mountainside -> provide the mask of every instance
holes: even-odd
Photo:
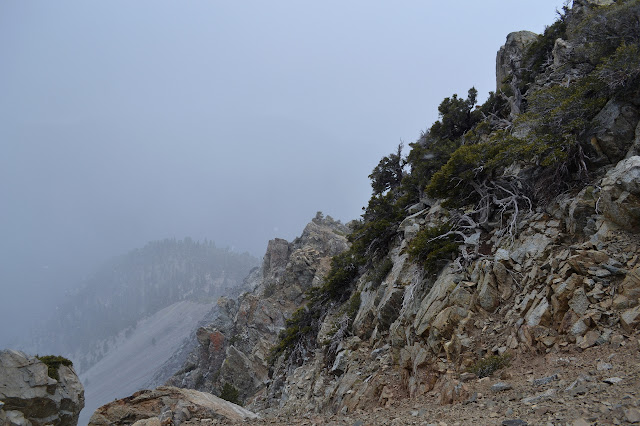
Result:
[[[198,243],[188,238],[184,240],[166,240],[149,243],[144,247],[113,259],[90,276],[75,293],[70,295],[62,306],[58,306],[55,315],[35,332],[33,350],[42,353],[59,353],[73,360],[78,371],[82,373],[108,353],[110,349],[130,336],[139,321],[177,302],[186,301],[214,304],[219,296],[227,294],[238,294],[244,278],[257,263],[256,259],[246,254],[237,254],[225,249],[216,248],[212,242]]]
[[[241,295],[237,301],[222,298],[219,302],[219,314],[214,322],[197,330],[196,336],[198,344],[196,350],[189,355],[185,364],[166,384],[173,386],[186,387],[209,392],[219,395],[226,383],[238,388],[240,400],[252,396],[269,382],[269,364],[270,352],[277,340],[279,331],[285,326],[285,320],[298,308],[305,298],[305,291],[318,285],[329,269],[331,257],[347,249],[347,227],[329,217],[324,217],[319,213],[305,228],[301,236],[290,243],[281,239],[270,240],[261,268],[253,272],[248,279],[254,291]]]
[[[511,33],[497,55],[497,88],[483,105],[476,106],[477,92],[472,88],[465,99],[454,95],[439,104],[440,119],[403,154],[401,147],[380,161],[370,176],[373,194],[362,218],[345,227],[319,215],[292,244],[279,240],[270,241],[261,272],[252,274],[256,289],[234,301],[223,301],[224,314],[197,333],[199,346],[168,384],[221,394],[226,386],[236,390],[249,409],[267,418],[255,423],[322,424],[419,424],[445,422],[489,424],[615,424],[639,422],[640,365],[638,361],[640,314],[640,0],[575,0],[542,35],[525,32]],[[198,424],[199,418],[181,424]]]
[[[215,305],[184,301],[179,301],[138,322],[133,332],[121,342],[116,345],[100,360],[79,376],[85,387],[85,408],[80,415],[79,424],[87,424],[92,413],[100,406],[117,398],[124,397],[151,385],[152,379],[174,352],[183,346],[186,339],[214,309]],[[161,382],[167,379],[166,374]],[[181,361],[186,361],[182,356]]]

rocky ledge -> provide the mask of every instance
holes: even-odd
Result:
[[[41,426],[48,425],[73,426],[77,425],[79,413],[84,406],[84,390],[72,366],[61,365],[57,367],[57,379],[48,376],[49,367],[43,362],[37,358],[15,350],[2,350],[0,354],[0,424],[15,426]]]

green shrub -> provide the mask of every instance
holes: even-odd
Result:
[[[505,131],[495,131],[487,141],[459,147],[451,156],[448,162],[434,174],[425,190],[430,196],[449,200],[449,205],[458,206],[469,204],[476,201],[474,192],[476,184],[495,176],[500,169],[508,166],[515,161],[529,161],[546,148],[531,141],[518,139]]]
[[[558,140],[569,134],[579,135],[585,131],[590,121],[604,106],[607,101],[604,90],[604,84],[598,79],[589,76],[573,82],[567,86],[561,85],[550,86],[536,91],[528,97],[527,113],[523,114],[516,120],[516,124],[524,125],[531,127],[535,135],[546,135],[551,136]]]
[[[394,191],[387,192],[389,193],[372,196],[364,213],[362,220],[355,225],[353,231],[348,238],[352,245],[351,246],[350,252],[359,265],[369,264],[377,260],[384,258],[387,254],[391,243],[398,234],[397,227],[404,216],[404,211],[398,204],[396,199],[397,195]]]
[[[472,372],[480,378],[487,377],[491,376],[494,372],[505,367],[509,367],[512,355],[508,353],[504,353],[503,355],[492,355],[484,358],[478,361],[472,366],[470,367],[468,371]]]
[[[524,71],[521,80],[521,86],[518,88],[523,92],[525,92],[529,84],[533,82],[536,76],[543,71],[546,63],[550,60],[556,39],[561,38],[566,39],[567,30],[566,15],[567,10],[565,7],[558,20],[551,25],[546,27],[544,32],[532,43],[528,47],[523,58]]]
[[[620,91],[627,92],[631,89],[638,90],[638,79],[640,75],[640,49],[638,44],[628,44],[624,43],[609,57],[598,66],[595,72],[596,77],[607,86],[610,93],[613,94]]]
[[[404,174],[404,170],[405,161],[402,157],[402,143],[397,148],[397,152],[391,154],[382,158],[379,163],[372,172],[369,177],[374,195],[379,195],[384,193],[388,190],[393,189],[400,185]]]
[[[59,380],[58,368],[62,365],[70,367],[73,366],[72,361],[61,356],[48,355],[46,356],[36,356],[36,358],[43,362],[48,368],[48,376],[56,380]]]
[[[322,299],[326,298],[330,300],[343,301],[352,293],[353,284],[359,275],[359,269],[363,261],[362,257],[350,250],[346,251],[333,257],[331,263],[331,268],[324,281],[323,285],[311,295],[317,299]]]
[[[386,257],[383,261],[377,264],[373,270],[369,273],[369,278],[372,284],[373,288],[379,287],[384,280],[392,269],[393,267],[393,262],[390,257]]]
[[[239,390],[229,383],[225,383],[223,386],[220,394],[220,398],[238,405],[242,405],[239,396]]]
[[[272,364],[282,354],[288,355],[289,351],[292,349],[296,342],[300,341],[304,337],[312,332],[313,318],[320,312],[311,312],[309,305],[305,305],[294,312],[291,318],[286,320],[286,328],[279,333],[278,338],[278,343],[271,349],[269,357],[269,363]]]
[[[620,45],[638,43],[640,39],[640,0],[635,0],[618,1],[612,5],[596,7],[588,13],[578,22],[572,22],[568,29],[569,37],[575,40],[579,40],[574,49],[574,55],[577,61],[590,63],[595,66],[604,58],[612,54]]]
[[[430,129],[430,134],[437,138],[453,140],[460,138],[478,122],[480,117],[473,112],[477,99],[477,90],[473,86],[468,92],[467,99],[458,98],[457,93],[444,99],[441,103],[438,108],[440,119],[433,124]]]
[[[432,274],[438,273],[446,263],[451,260],[452,255],[457,254],[459,243],[455,241],[455,236],[451,235],[445,236],[451,229],[451,225],[446,224],[436,227],[423,229],[413,238],[409,244],[408,251],[410,257],[422,266],[427,273]]]
[[[476,202],[480,195],[476,188],[484,182],[498,179],[504,169],[514,162],[550,168],[568,168],[569,153],[592,124],[592,120],[607,102],[607,97],[603,95],[604,83],[593,77],[586,77],[572,83],[567,87],[559,85],[547,87],[536,91],[529,96],[528,110],[515,120],[516,127],[527,129],[527,137],[520,139],[504,131],[494,131],[488,139],[477,143],[462,145],[451,154],[449,161],[434,174],[425,189],[430,196],[449,200],[448,206],[461,206]]]
[[[346,305],[346,313],[349,318],[351,324],[356,316],[359,310],[361,302],[361,292],[354,292],[350,298]]]

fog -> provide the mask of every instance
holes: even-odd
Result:
[[[367,177],[377,162],[400,142],[411,143],[437,118],[437,107],[443,98],[476,86],[482,101],[495,86],[495,54],[509,32],[524,29],[540,32],[554,20],[563,0],[471,1],[269,1],[222,2],[218,1],[5,1],[0,4],[0,286],[0,349],[11,344],[39,318],[46,316],[79,280],[107,258],[167,237],[215,240],[216,245],[262,257],[269,238],[293,239],[319,210],[345,222],[358,217],[371,194]]]

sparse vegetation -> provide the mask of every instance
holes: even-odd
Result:
[[[552,53],[555,43],[558,38],[566,39],[567,27],[566,19],[567,7],[565,6],[559,14],[559,19],[551,25],[546,27],[544,32],[529,47],[523,59],[524,67],[519,89],[524,93],[532,82],[533,83],[535,76],[544,71],[544,67],[548,66],[553,60]]]
[[[46,356],[36,356],[36,358],[43,362],[48,368],[48,376],[56,380],[60,380],[58,369],[62,365],[70,367],[74,364],[68,359],[61,356],[48,355]]]
[[[492,355],[484,358],[478,361],[472,366],[469,368],[469,372],[476,374],[476,376],[480,378],[492,376],[491,375],[495,372],[505,367],[509,366],[512,358],[511,354],[505,352],[504,354],[500,355]]]
[[[222,388],[220,395],[220,398],[238,405],[242,405],[239,395],[239,390],[229,383],[225,383]]]
[[[393,262],[390,257],[385,257],[385,259],[378,264],[370,273],[369,278],[371,280],[373,288],[379,287],[383,281],[387,276],[393,267]]]
[[[452,260],[452,255],[457,254],[459,243],[455,241],[457,236],[450,234],[452,227],[448,224],[444,224],[438,227],[422,229],[410,243],[408,252],[412,259],[421,265],[428,274],[436,274],[448,262]]]
[[[346,305],[346,314],[349,319],[350,324],[352,324],[355,318],[360,307],[361,301],[361,292],[354,292]]]

